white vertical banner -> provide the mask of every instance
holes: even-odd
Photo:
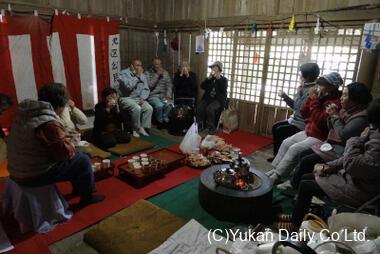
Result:
[[[62,53],[60,42],[59,33],[57,32],[53,32],[51,36],[52,37],[49,37],[48,45],[50,53],[52,68],[53,77],[55,82],[64,84],[66,87],[66,81],[65,70]]]
[[[25,99],[38,99],[37,91],[32,54],[32,50],[30,34],[25,34],[23,35],[8,36],[11,61],[12,68],[12,72],[15,84],[17,99],[19,103]]]
[[[95,52],[94,35],[77,34],[77,42],[79,63],[79,67],[81,87],[81,93],[82,97],[83,109],[93,109],[98,100],[97,91],[97,84],[96,67]]]
[[[109,38],[109,65],[110,85],[112,87],[117,87],[118,83],[119,76],[120,70],[120,36],[121,35],[118,34],[114,35],[110,35]]]

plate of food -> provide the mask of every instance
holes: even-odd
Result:
[[[202,154],[198,153],[194,153],[196,154],[190,154],[186,159],[187,163],[190,167],[202,169],[209,167],[211,164],[210,160]]]
[[[225,143],[225,141],[221,141],[217,143],[215,147],[215,150],[221,152],[226,152],[230,153],[234,147],[230,144]]]
[[[232,157],[230,153],[225,151],[220,152],[218,151],[214,151],[209,154],[208,159],[212,162],[210,163],[217,164],[222,164],[227,163],[232,161]]]

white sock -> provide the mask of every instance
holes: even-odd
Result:
[[[141,127],[139,130],[138,130],[141,135],[145,136],[149,136],[149,135],[145,130],[145,129]]]
[[[137,138],[141,137],[140,136],[138,132],[134,130],[133,131],[133,136]]]

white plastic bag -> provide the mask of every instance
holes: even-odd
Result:
[[[180,147],[179,147],[182,153],[187,154],[195,153],[199,151],[199,149],[201,141],[201,137],[198,133],[198,126],[196,122],[194,122],[190,128],[189,128],[180,145]]]

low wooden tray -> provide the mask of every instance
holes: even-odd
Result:
[[[128,162],[126,162],[118,166],[119,173],[119,177],[129,182],[134,185],[141,186],[146,184],[158,178],[163,177],[168,170],[175,169],[183,164],[183,159],[186,157],[181,154],[164,148],[148,153],[147,155],[154,159],[161,160],[165,163],[163,166],[157,170],[147,173],[141,171],[137,171],[129,167]],[[127,160],[133,157],[131,156],[126,157]]]
[[[164,161],[167,167],[167,170],[170,170],[175,169],[183,165],[184,163],[185,156],[183,154],[163,148],[164,149],[161,149],[148,153],[148,155],[155,159],[159,159]]]
[[[166,165],[164,164],[159,168],[148,172],[144,172],[141,168],[141,170],[136,170],[132,168],[128,165],[128,161],[118,166],[119,173],[119,177],[124,180],[125,180],[133,185],[135,185],[139,187],[144,185],[156,179],[160,178],[164,176],[166,172]]]
[[[105,179],[114,175],[114,170],[115,166],[111,161],[111,164],[109,168],[102,168],[101,170],[97,171],[94,172],[95,181],[99,181]],[[102,163],[103,158],[102,158],[98,156],[95,156],[90,159],[92,164],[92,165],[97,162]]]

